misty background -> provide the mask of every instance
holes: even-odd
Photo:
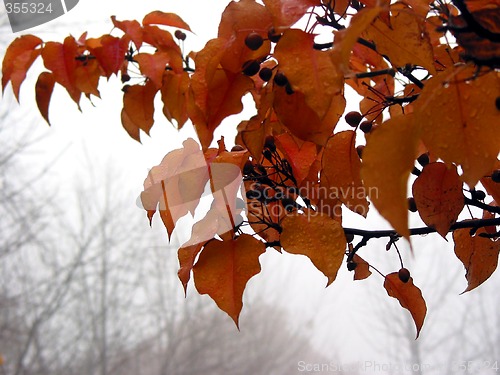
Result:
[[[374,273],[368,280],[352,282],[353,275],[343,266],[336,281],[326,289],[326,278],[304,257],[269,250],[260,257],[262,272],[247,283],[239,333],[231,319],[206,296],[199,296],[191,285],[186,299],[177,276],[176,248],[189,238],[192,220],[184,217],[179,223],[170,244],[160,220],[150,228],[144,211],[135,204],[148,171],[170,150],[181,147],[183,139],[196,136],[188,123],[180,133],[158,111],[151,138],[144,135],[142,145],[131,139],[120,126],[121,84],[115,76],[100,85],[101,99],[82,101],[82,114],[61,87],[56,88],[50,106],[50,129],[36,110],[33,87],[41,65],[34,64],[21,91],[21,106],[16,102],[8,86],[0,103],[0,374],[51,374],[142,374],[146,375],[343,373],[348,374],[497,374],[500,364],[500,316],[498,292],[500,280],[497,272],[477,290],[459,296],[466,287],[465,270],[454,254],[451,237],[446,241],[436,235],[412,238],[414,255],[403,241],[397,242],[406,265],[427,301],[428,313],[418,341],[411,315],[385,293],[382,277]],[[120,19],[139,19],[156,9],[178,13],[193,29],[186,42],[186,50],[198,50],[214,35],[226,1],[150,1],[146,2],[81,0],[66,16],[25,32],[41,36],[45,40],[61,40],[70,33],[76,37],[87,30],[92,37],[112,31],[111,14]],[[358,253],[385,274],[399,270],[399,259],[394,250],[385,251],[385,240],[373,240]],[[248,97],[244,113],[226,119],[215,135],[215,140],[223,133],[230,148],[238,122],[251,116],[255,108]],[[346,211],[343,225],[368,229],[383,229],[389,226],[373,212],[365,221]],[[21,33],[12,34],[2,5],[0,49],[2,59],[6,46]],[[357,100],[353,95],[346,110],[357,110]],[[410,216],[412,226],[423,225],[416,215]]]

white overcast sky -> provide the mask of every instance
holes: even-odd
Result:
[[[48,163],[65,148],[64,156],[53,167],[54,175],[58,177],[62,195],[74,185],[72,180],[85,160],[85,154],[90,155],[97,166],[112,161],[130,184],[127,188],[139,193],[148,169],[159,162],[166,152],[181,146],[182,140],[193,134],[189,124],[179,135],[161,116],[161,106],[156,108],[159,115],[150,138],[143,136],[143,146],[129,138],[120,123],[121,98],[120,83],[112,77],[109,84],[101,83],[102,100],[94,100],[95,107],[82,99],[82,114],[61,88],[55,92],[50,112],[52,127],[47,126],[37,111],[34,99],[34,82],[38,73],[35,65],[21,91],[21,107],[13,102],[10,87],[2,100],[1,106],[8,106],[10,112],[22,114],[23,120],[16,126],[30,128],[32,121],[37,123],[36,131],[47,138],[38,147],[37,163]],[[383,279],[376,275],[365,281],[353,283],[351,274],[342,267],[337,281],[325,290],[326,279],[304,257],[278,254],[272,250],[262,257],[263,273],[249,282],[250,293],[266,293],[266,298],[284,306],[294,314],[296,324],[302,326],[306,332],[315,337],[315,342],[329,358],[346,364],[353,361],[385,361],[374,347],[389,345],[386,333],[376,312],[378,301],[390,299],[382,287]],[[140,19],[152,10],[178,13],[191,27],[195,35],[188,35],[187,49],[199,50],[208,39],[215,37],[220,15],[228,2],[220,0],[178,0],[146,1],[112,0],[80,0],[79,4],[65,16],[35,28],[11,35],[11,39],[26,32],[41,35],[44,40],[61,40],[70,33],[76,37],[86,30],[91,38],[108,32],[113,28],[109,16],[114,15],[119,19]],[[462,268],[456,259],[451,263],[442,259],[453,257],[453,248],[436,236],[415,240],[415,258],[405,256],[417,283],[423,287],[432,287],[433,280],[426,280],[430,265],[444,265],[451,275]],[[386,255],[383,242],[374,242],[362,253],[380,262],[382,272],[388,273],[398,269],[397,258],[391,253],[391,263],[382,260]],[[465,279],[459,287],[450,291],[447,303],[435,318],[437,322],[446,321],[446,316],[452,316],[454,307],[467,302],[469,295],[457,297],[465,287]],[[220,132],[232,132],[241,119],[250,117],[253,110],[250,104],[242,115],[226,120]],[[389,301],[396,314],[407,315],[395,300]],[[369,229],[386,228],[385,222],[377,220]],[[498,285],[498,275],[484,289]],[[422,341],[428,335],[434,335],[423,326]],[[356,102],[350,101],[348,107],[356,109]],[[429,264],[429,259],[437,254],[437,260]],[[403,252],[408,253],[408,247],[402,244]]]

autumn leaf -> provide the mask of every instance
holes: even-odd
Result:
[[[419,288],[414,285],[411,276],[407,283],[402,282],[399,277],[397,272],[395,272],[385,276],[384,286],[389,296],[396,298],[399,302],[401,306],[409,311],[414,321],[417,331],[416,339],[417,338],[423,325],[427,310],[425,301]]]
[[[289,27],[296,23],[299,19],[303,17],[307,10],[311,7],[321,5],[320,0],[263,0],[264,4],[271,15],[273,21],[273,25],[276,30]]]
[[[321,145],[325,144],[328,137],[331,133],[343,112],[345,105],[345,101],[342,95],[343,89],[343,77],[338,68],[333,62],[329,52],[314,50],[314,35],[295,29],[286,30],[277,45],[274,55],[278,59],[280,72],[285,74],[294,91],[300,92],[304,96],[305,104],[319,118],[319,124],[314,127],[306,122],[302,122],[302,127],[311,129],[308,138],[301,138]],[[296,124],[292,127],[286,122],[282,120],[285,126],[297,135],[298,130]],[[300,98],[297,92],[287,96]],[[278,115],[282,112],[277,108]],[[283,103],[278,99],[277,103]],[[302,63],[297,64],[298,60]],[[305,131],[300,133],[307,134]]]
[[[147,135],[154,123],[153,114],[154,116],[154,99],[158,90],[152,81],[148,81],[145,85],[141,85],[125,86],[123,98],[122,123],[124,127],[132,138],[140,142],[139,130],[143,130]]]
[[[474,236],[471,236],[469,228],[459,229],[454,231],[453,238],[455,245],[454,250],[456,255],[463,264],[466,270],[466,278],[468,282],[468,286],[462,293],[470,291],[477,287],[487,280],[497,268],[499,254],[500,252],[500,241],[495,241],[492,239],[479,236],[480,233],[485,233],[484,229],[478,230]]]
[[[176,14],[172,13],[168,13],[160,11],[153,11],[145,16],[142,21],[143,25],[159,24],[172,27],[179,28],[191,31],[189,25],[185,22]]]
[[[462,190],[463,185],[454,165],[448,167],[443,163],[430,163],[425,166],[422,171],[413,184],[413,196],[420,216],[426,225],[435,228],[442,237],[446,236],[452,224],[455,223],[464,206],[464,196]]]
[[[152,81],[158,89],[162,87],[163,83],[163,78],[167,64],[170,60],[170,56],[165,52],[157,52],[153,54],[145,53],[140,53],[133,57],[139,64],[139,66],[141,73]]]
[[[5,88],[9,81],[11,82],[15,97],[19,103],[20,86],[25,79],[28,70],[36,59],[41,54],[41,49],[35,49],[44,42],[38,37],[31,35],[25,35],[15,39],[8,47],[5,54],[2,65],[2,92],[4,92]]]
[[[39,76],[37,81],[35,87],[36,100],[38,108],[43,117],[47,122],[50,126],[49,116],[48,115],[50,101],[54,87],[55,83],[55,79],[52,73],[46,72],[42,72]]]
[[[494,166],[488,174],[480,179],[481,183],[489,194],[491,195],[496,202],[500,202],[500,183],[495,182],[491,177],[492,173],[496,170],[500,170],[500,160],[496,160]]]
[[[251,277],[259,273],[261,269],[259,261],[259,256],[265,252],[265,247],[264,243],[247,234],[243,234],[236,239],[227,241],[220,241],[215,239],[206,244],[197,262],[193,268],[194,278],[196,288],[200,294],[208,294],[217,304],[219,308],[227,313],[234,321],[237,327],[239,326],[239,315],[243,306],[242,296],[247,283]]]
[[[374,43],[378,52],[383,55],[387,55],[394,67],[403,67],[407,64],[413,64],[422,66],[430,72],[435,73],[434,61],[432,48],[424,26],[424,18],[419,17],[412,12],[406,7],[401,4],[391,5],[390,28],[386,23],[379,19],[372,23],[361,36]]]
[[[427,81],[420,95],[419,99],[415,102],[416,122],[420,124],[422,139],[429,151],[447,163],[454,163],[461,166],[463,170],[462,180],[467,183],[470,187],[474,187],[480,178],[487,174],[492,168],[500,151],[500,132],[498,126],[498,110],[495,105],[495,100],[500,94],[500,77],[494,72],[483,74],[473,79],[475,67],[452,69],[439,74]],[[447,107],[451,110],[442,110]]]
[[[418,130],[413,122],[413,115],[406,115],[393,118],[383,123],[379,128],[372,132],[367,140],[367,144],[363,154],[363,162],[361,170],[361,175],[370,199],[383,217],[404,237],[409,238],[408,219],[407,192],[408,179],[417,156],[418,136]]]
[[[343,131],[333,135],[328,141],[323,154],[322,160],[321,183],[329,194],[334,194],[352,211],[366,217],[368,210],[368,203],[366,197],[366,192],[362,183],[360,174],[361,166],[361,162],[355,147],[356,132],[352,131]]]
[[[163,104],[163,112],[166,117],[171,123],[174,119],[177,123],[177,129],[181,129],[188,119],[187,107],[187,103],[189,91],[189,86],[190,80],[187,72],[182,72],[180,75],[170,71],[166,71],[163,75],[163,83],[161,89],[161,96]]]
[[[130,20],[118,21],[114,15],[111,18],[113,25],[117,28],[121,30],[127,35],[128,35],[135,45],[137,49],[141,48],[143,41],[143,32],[142,27],[137,20]]]
[[[307,178],[312,165],[316,159],[317,153],[317,148],[314,143],[305,141],[300,141],[287,132],[274,137],[277,144],[278,148],[284,152],[286,159],[290,161],[293,174],[297,182],[297,185],[300,186],[303,180]]]
[[[362,258],[356,254],[354,254],[353,261],[355,264],[356,262],[356,267],[354,270],[354,280],[363,280],[369,277],[372,273],[369,268],[369,264]]]
[[[196,129],[198,136],[203,147],[205,149],[209,146],[213,138],[213,133],[223,119],[232,114],[239,113],[243,108],[241,101],[242,96],[253,87],[253,82],[250,78],[240,73],[239,74],[228,72],[220,67],[220,60],[225,52],[224,50],[227,42],[223,39],[213,39],[207,43],[203,50],[197,53],[195,59],[196,71],[191,77],[190,95],[188,103],[188,113]]]
[[[346,240],[342,226],[335,220],[325,214],[306,209],[303,214],[296,213],[288,216],[281,222],[282,230],[280,239],[281,245],[286,252],[294,254],[299,254],[307,256],[315,266],[319,270],[328,278],[327,286],[331,284],[335,279],[344,257],[344,252],[346,248]]]
[[[86,41],[86,45],[92,55],[99,63],[105,74],[104,75],[108,78],[113,74],[117,74],[124,63],[124,59],[125,55],[128,50],[128,46],[130,41],[129,37],[118,38],[110,35],[105,35],[97,39],[89,39]]]

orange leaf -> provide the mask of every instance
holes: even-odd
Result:
[[[19,102],[19,95],[20,87],[26,76],[27,71],[31,66],[36,58],[40,55],[41,49],[34,49],[44,42],[39,38],[32,35],[25,35],[15,39],[6,50],[2,65],[2,91],[4,91],[7,84],[11,81],[15,97]]]
[[[170,71],[166,71],[163,76],[163,84],[161,88],[161,97],[164,105],[163,108],[163,112],[169,121],[176,120],[178,129],[181,129],[187,120],[188,119],[187,108],[188,93],[190,80],[187,72],[182,72],[180,75]]]
[[[466,228],[455,230],[453,234],[455,245],[454,249],[456,255],[463,264],[466,270],[466,278],[468,282],[468,286],[462,293],[472,290],[480,285],[490,277],[497,267],[500,250],[500,241],[494,241],[488,238],[480,237],[478,233],[485,233],[484,229],[477,230],[475,237],[470,235],[470,229]]]
[[[361,170],[361,174],[370,199],[380,213],[394,228],[401,235],[409,240],[408,219],[407,190],[408,179],[416,158],[419,138],[417,129],[413,122],[413,115],[406,115],[392,118],[373,131],[367,140],[367,145],[363,152],[363,162]]]
[[[286,158],[290,163],[292,167],[293,174],[297,182],[297,185],[300,186],[303,180],[308,177],[310,168],[316,159],[317,153],[317,146],[311,142],[302,142],[298,143],[294,137],[288,133],[284,133],[274,137],[279,149],[284,151]]]
[[[391,8],[390,27],[379,18],[361,35],[366,39],[372,41],[376,46],[378,52],[389,57],[389,58],[394,67],[402,67],[408,64],[413,64],[422,66],[430,72],[435,74],[434,60],[432,47],[424,26],[424,18],[418,16],[407,7],[397,4],[397,8],[394,4]]]
[[[145,16],[142,22],[144,25],[157,24],[179,28],[191,31],[189,25],[182,20],[177,14],[171,13],[167,13],[160,11],[153,11]]]
[[[72,36],[66,37],[63,44],[56,42],[47,42],[42,51],[42,56],[45,67],[53,72],[56,82],[65,87],[72,99],[78,104],[81,96],[81,92],[75,85],[75,71],[78,65],[76,58],[79,55],[78,50],[78,46],[75,40]]]
[[[355,147],[356,132],[352,131],[343,131],[333,135],[328,141],[323,154],[322,163],[321,179],[322,187],[327,189],[327,194],[332,194],[338,198],[352,211],[366,217],[368,210],[368,203],[366,197],[366,192],[363,186],[360,175],[361,166],[361,162]]]
[[[101,70],[99,65],[96,60],[90,60],[85,63],[80,65],[76,67],[74,74],[74,84],[77,89],[83,93],[87,95],[93,95],[100,98],[100,94],[98,90],[98,85],[101,74]]]
[[[137,20],[133,20],[117,21],[115,16],[112,16],[111,18],[113,25],[123,31],[127,35],[128,35],[135,45],[137,50],[141,47],[143,42],[143,32],[142,27]]]
[[[351,53],[359,38],[360,34],[366,30],[366,29],[379,14],[382,9],[378,7],[372,8],[364,8],[354,15],[351,20],[348,28],[339,31],[335,33],[335,40],[334,51],[340,53],[341,63],[341,68],[344,73],[349,72],[349,61],[351,57]]]
[[[195,59],[196,71],[191,77],[191,84],[190,97],[188,103],[188,113],[195,127],[201,143],[204,149],[208,148],[213,138],[213,133],[223,119],[232,114],[239,113],[243,108],[241,101],[242,96],[253,87],[253,82],[250,78],[240,73],[232,73],[225,70],[220,67],[220,60],[225,51],[226,41],[223,39],[213,39],[208,42],[202,51],[197,53]]]
[[[87,47],[91,53],[97,60],[104,71],[106,77],[108,78],[113,74],[117,74],[124,63],[125,54],[127,53],[129,42],[129,38],[127,37],[118,38],[110,35],[105,35],[97,39],[88,39],[86,42]]]
[[[208,294],[217,304],[219,308],[227,313],[234,321],[238,328],[239,315],[243,306],[242,298],[245,287],[250,278],[259,273],[261,269],[259,261],[259,256],[265,252],[265,247],[264,243],[246,234],[244,234],[233,240],[224,241],[214,240],[207,243],[201,253],[197,262],[193,268],[194,278],[196,288],[200,294]]]
[[[154,99],[158,90],[155,86],[153,82],[149,81],[144,85],[124,86],[123,106],[122,115],[122,122],[129,135],[136,140],[140,142],[139,129],[148,134],[154,122],[153,116],[154,112]],[[126,122],[123,121],[125,118]]]
[[[43,117],[47,122],[50,125],[49,117],[48,116],[49,105],[51,97],[55,83],[55,79],[52,73],[46,72],[42,72],[39,76],[35,86],[35,90],[37,106]]]
[[[369,269],[369,265],[366,261],[356,254],[355,254],[352,260],[356,263],[356,267],[354,271],[354,280],[362,280],[368,278],[372,273]]]
[[[253,0],[244,0],[237,2],[231,1],[224,11],[222,15],[218,30],[218,37],[226,40],[227,42],[223,56],[221,58],[221,64],[223,68],[233,73],[238,73],[242,71],[242,67],[245,62],[251,60],[256,60],[261,61],[269,54],[271,45],[267,38],[268,30],[272,23],[271,18],[266,8]],[[248,48],[244,43],[245,39],[251,32],[259,33],[264,40],[262,46],[255,51]]]
[[[454,165],[449,168],[443,163],[430,163],[423,168],[422,172],[415,181],[412,188],[415,201],[420,216],[426,225],[435,228],[440,235],[444,238],[450,229],[451,225],[455,223],[464,206],[464,196],[462,192],[462,183]]]
[[[343,77],[338,68],[334,63],[329,52],[314,50],[314,35],[295,29],[290,29],[285,32],[277,44],[274,56],[279,60],[279,68],[286,76],[293,89],[303,94],[307,105],[318,116],[322,123],[321,129],[314,129],[319,134],[310,140],[322,145],[326,144],[326,139],[332,132],[344,109],[344,103],[342,95],[343,85]],[[305,122],[302,126],[307,127],[313,127]]]
[[[342,226],[335,220],[322,213],[306,209],[303,214],[294,213],[296,214],[286,216],[282,223],[282,230],[280,241],[283,249],[289,253],[305,255],[310,259],[317,269],[321,271],[328,279],[327,286],[333,282],[342,263],[346,246],[346,240]]]
[[[389,296],[396,298],[402,307],[409,310],[416,326],[417,332],[416,338],[418,338],[421,329],[423,325],[427,310],[426,304],[420,289],[413,284],[413,279],[411,278],[405,283],[400,280],[397,272],[394,272],[385,276],[384,286]]]
[[[153,54],[145,53],[140,53],[134,56],[134,60],[138,62],[141,73],[152,81],[155,85],[158,88],[162,87],[163,81],[163,77],[167,64],[170,60],[170,56],[164,52],[157,52]]]
[[[473,78],[475,67],[452,69],[439,74],[427,81],[418,99],[414,104],[417,119],[422,131],[422,139],[428,149],[436,158],[440,158],[447,163],[454,163],[462,166],[463,172],[462,179],[471,187],[475,186],[479,179],[491,171],[500,151],[500,131],[498,131],[498,110],[495,105],[495,98],[500,97],[500,78],[497,73],[493,71]],[[445,112],[443,108],[450,108]]]
[[[171,151],[165,156],[159,165],[154,167],[149,171],[148,176],[144,182],[144,190],[141,194],[141,201],[146,211],[154,213],[158,208],[160,211],[167,211],[162,218],[168,219],[168,221],[164,221],[169,235],[171,234],[178,219],[185,215],[189,212],[194,215],[194,211],[209,179],[208,169],[204,155],[201,151],[197,142],[190,138],[183,142],[183,148]]]
[[[308,9],[311,7],[321,5],[320,0],[263,0],[264,3],[272,18],[274,27],[277,30],[291,26],[303,17]]]

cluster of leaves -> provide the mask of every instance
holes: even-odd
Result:
[[[20,36],[9,46],[3,62],[2,88],[11,82],[16,98],[30,66],[40,55],[47,70],[41,73],[35,86],[37,105],[47,122],[50,97],[56,83],[64,87],[78,105],[81,96],[99,96],[99,78],[120,75],[124,85],[122,124],[131,137],[139,141],[141,130],[148,135],[153,123],[155,97],[161,93],[164,115],[180,129],[188,119],[194,124],[201,146],[190,138],[181,149],[168,153],[161,164],[150,171],[141,198],[150,220],[158,210],[170,236],[179,218],[195,211],[208,182],[213,195],[213,203],[205,217],[193,226],[191,239],[179,249],[179,276],[186,289],[192,273],[198,293],[207,294],[238,323],[244,289],[249,279],[260,272],[259,256],[268,249],[306,255],[332,284],[344,260],[356,280],[366,279],[374,269],[383,277],[385,290],[412,314],[419,334],[426,314],[425,300],[402,261],[400,271],[384,275],[356,253],[373,238],[388,237],[387,249],[395,248],[398,238],[435,232],[444,237],[452,230],[456,256],[464,264],[469,291],[486,281],[496,268],[500,249],[499,233],[500,169],[500,131],[498,118],[500,113],[500,38],[499,5],[495,0],[401,0],[396,2],[367,0],[244,0],[229,3],[221,17],[217,38],[210,40],[201,51],[183,54],[184,31],[176,30],[173,36],[168,28],[191,30],[178,15],[156,11],[147,15],[140,24],[137,20],[111,20],[122,36],[66,38],[63,43],[45,42],[33,35]],[[225,118],[242,110],[241,97],[250,92],[256,104],[256,115],[238,125],[237,146],[227,152],[223,139],[212,149],[213,132]],[[342,207],[365,217],[372,203],[395,230],[375,231],[346,227],[342,221]],[[335,130],[346,110],[345,84],[360,94],[359,112],[346,113],[344,120],[353,130]],[[483,217],[456,221],[471,205],[483,209]],[[426,227],[408,228],[409,211],[418,212]],[[410,180],[413,197],[407,198],[407,185]],[[330,38],[327,43],[316,43],[317,37]]]

